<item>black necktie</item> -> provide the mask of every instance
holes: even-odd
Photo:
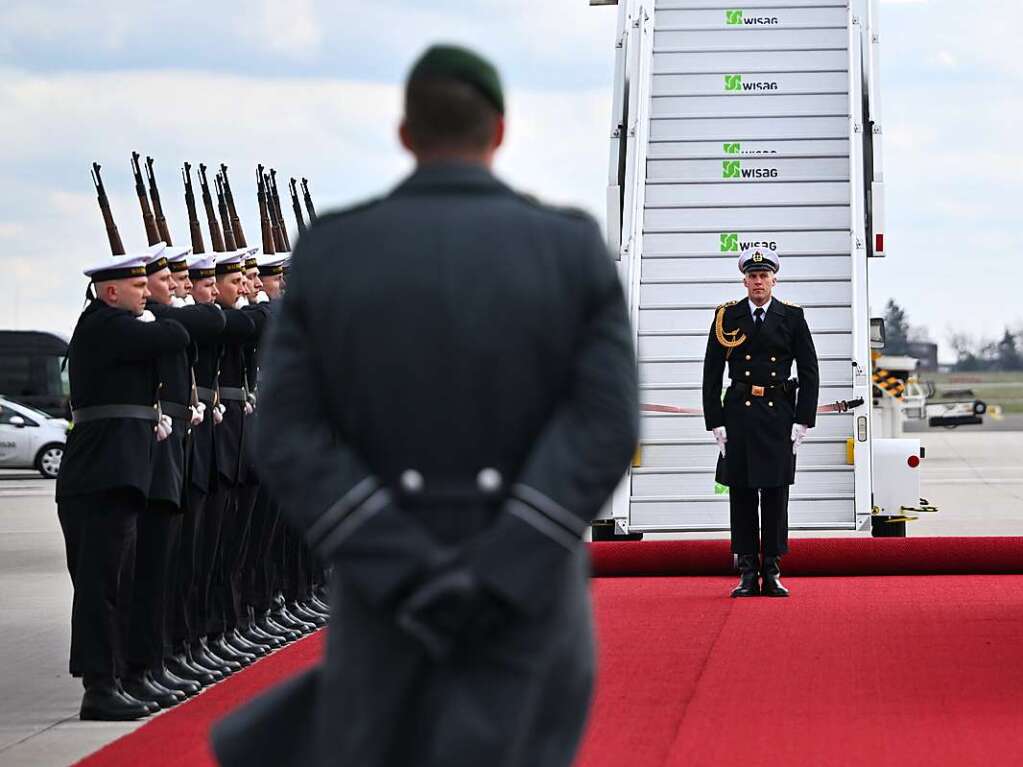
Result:
[[[763,322],[764,310],[762,307],[757,307],[754,312],[755,324],[755,332],[759,332],[762,326]]]

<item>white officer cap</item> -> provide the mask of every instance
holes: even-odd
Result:
[[[743,274],[756,270],[768,270],[772,272],[778,272],[780,268],[780,257],[776,252],[766,247],[757,246],[744,249],[740,255],[738,262],[739,269]]]
[[[146,267],[152,255],[147,251],[106,258],[83,270],[83,274],[88,277],[95,283],[137,277],[143,277],[147,276]]]
[[[257,259],[260,276],[273,276],[283,274],[285,263],[290,255],[290,253],[274,253],[272,254],[261,254]]]
[[[248,248],[242,248],[229,253],[217,254],[215,270],[218,276],[245,271],[245,260],[248,253]]]
[[[194,280],[216,277],[216,253],[202,253],[194,256],[188,259],[188,267],[189,277]]]
[[[146,274],[151,275],[169,268],[167,256],[167,247],[165,243],[161,242],[147,248],[148,259],[146,265]]]
[[[192,247],[180,246],[168,246],[163,254],[167,260],[170,270],[174,273],[180,273],[188,270],[188,258],[192,251]]]

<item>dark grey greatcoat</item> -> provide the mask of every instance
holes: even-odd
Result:
[[[713,322],[709,335],[703,375],[703,405],[707,430],[725,425],[727,433],[726,457],[718,459],[716,482],[732,487],[766,488],[793,484],[796,462],[792,450],[791,434],[793,422],[814,427],[818,401],[819,375],[815,348],[802,308],[773,298],[759,333],[755,333],[748,300],[744,298],[725,308],[723,330],[737,330],[748,339],[729,353],[718,341]],[[797,368],[798,389],[786,394],[777,387],[789,379],[794,360]],[[722,376],[727,364],[729,378],[741,387],[730,386],[721,400]],[[753,396],[741,386],[754,384],[765,387],[765,396]]]
[[[224,765],[298,764],[373,767],[568,767],[579,742],[591,692],[593,653],[583,532],[615,487],[633,454],[638,432],[636,366],[623,292],[597,225],[586,215],[542,206],[510,190],[480,166],[438,165],[420,169],[385,199],[319,220],[298,243],[281,314],[271,329],[263,368],[256,431],[261,477],[317,554],[335,568],[326,661],[319,671],[228,719],[213,735],[216,752]],[[395,604],[454,551],[485,586],[509,605],[510,624],[483,644],[463,641],[447,661],[435,663],[395,622]],[[501,487],[487,492],[477,478],[483,468],[496,470]],[[411,470],[422,482],[403,482]]]

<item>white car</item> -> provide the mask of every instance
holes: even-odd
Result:
[[[70,422],[62,418],[54,418],[31,407],[0,397],[0,469],[20,469],[31,468],[37,470],[46,478],[55,479],[59,471]]]

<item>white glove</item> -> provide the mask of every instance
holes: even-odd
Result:
[[[244,414],[248,416],[253,414],[255,410],[254,404],[247,400],[244,404]]]
[[[797,424],[793,424],[791,435],[791,439],[793,443],[793,454],[796,454],[797,450],[804,440],[808,431],[808,427],[805,425],[795,423]]]
[[[255,298],[254,303],[258,304],[262,303],[266,303],[270,301],[270,299],[266,292],[262,290],[257,292]]]
[[[154,322],[156,318],[150,310],[146,309],[137,317],[138,321],[145,322],[145,323]]]
[[[196,405],[190,407],[191,413],[191,426],[199,426],[204,420],[206,407],[205,403],[200,402]]]
[[[157,442],[161,442],[167,439],[173,431],[172,422],[169,416],[161,414],[155,430]]]
[[[717,443],[722,457],[726,455],[727,432],[724,426],[714,427],[712,432]]]
[[[223,404],[219,404],[213,409],[212,414],[214,425],[218,425],[223,421],[224,413],[226,412],[226,408]]]
[[[248,299],[244,296],[239,296],[233,308],[238,309],[243,309],[249,305]]]
[[[186,295],[182,300],[184,306],[191,306],[195,305],[195,301],[193,295]]]

